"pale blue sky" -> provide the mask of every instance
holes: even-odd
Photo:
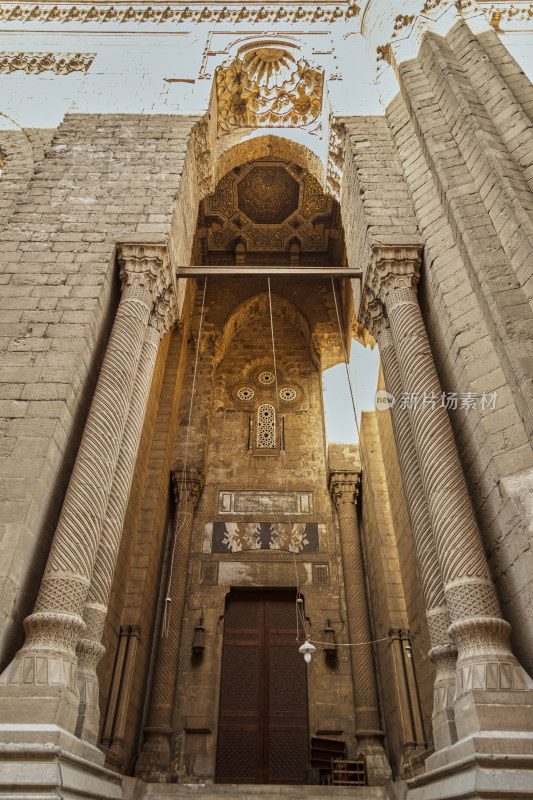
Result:
[[[357,442],[358,438],[345,365],[340,364],[327,370],[323,374],[324,399],[327,441],[351,443]],[[375,397],[379,366],[379,352],[377,346],[372,350],[368,347],[364,347],[358,342],[354,340],[352,344],[349,369],[354,397],[359,419],[362,410],[375,410]]]

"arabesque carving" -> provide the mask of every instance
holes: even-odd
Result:
[[[316,121],[321,113],[324,77],[322,72],[312,68],[304,58],[298,58],[297,54],[278,47],[263,47],[246,52],[229,63],[223,64],[216,72],[219,130],[224,133],[236,127],[256,127],[275,126],[279,127],[306,126]]]
[[[21,70],[29,74],[39,74],[45,71],[51,71],[58,75],[65,75],[78,71],[86,73],[94,60],[96,54],[70,53],[65,54],[45,53],[0,53],[0,74],[6,74]]]

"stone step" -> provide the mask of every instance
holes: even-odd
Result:
[[[326,786],[308,786],[229,784],[147,784],[141,800],[170,800],[182,798],[196,798],[196,800],[327,800],[342,800],[342,798],[351,798],[351,800],[387,800],[387,791],[385,787]]]

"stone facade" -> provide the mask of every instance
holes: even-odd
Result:
[[[526,4],[426,1],[248,6],[170,2],[163,4],[3,4],[0,9],[1,159],[0,385],[2,506],[0,512],[0,783],[10,797],[28,796],[28,786],[52,797],[158,797],[154,784],[237,782],[304,782],[310,740],[345,748],[345,762],[361,765],[368,796],[390,784],[413,800],[473,795],[530,796],[533,687],[533,565],[531,559],[532,428],[533,92],[523,51],[532,12]],[[359,446],[326,443],[322,372],[347,358],[351,336],[379,349],[382,364],[375,410],[362,414]],[[259,738],[249,764],[223,721],[238,714],[240,699],[249,709],[241,730]],[[230,650],[246,641],[260,660],[256,687],[252,661],[228,683]],[[235,624],[235,602],[258,610],[260,623]],[[303,678],[295,637],[317,648]]]

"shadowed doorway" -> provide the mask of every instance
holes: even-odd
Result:
[[[232,591],[228,599],[225,618],[216,774],[216,781],[222,783],[264,783],[302,784],[308,764],[309,735],[308,728],[306,664],[298,651],[299,644],[296,638],[295,590],[281,591]]]

